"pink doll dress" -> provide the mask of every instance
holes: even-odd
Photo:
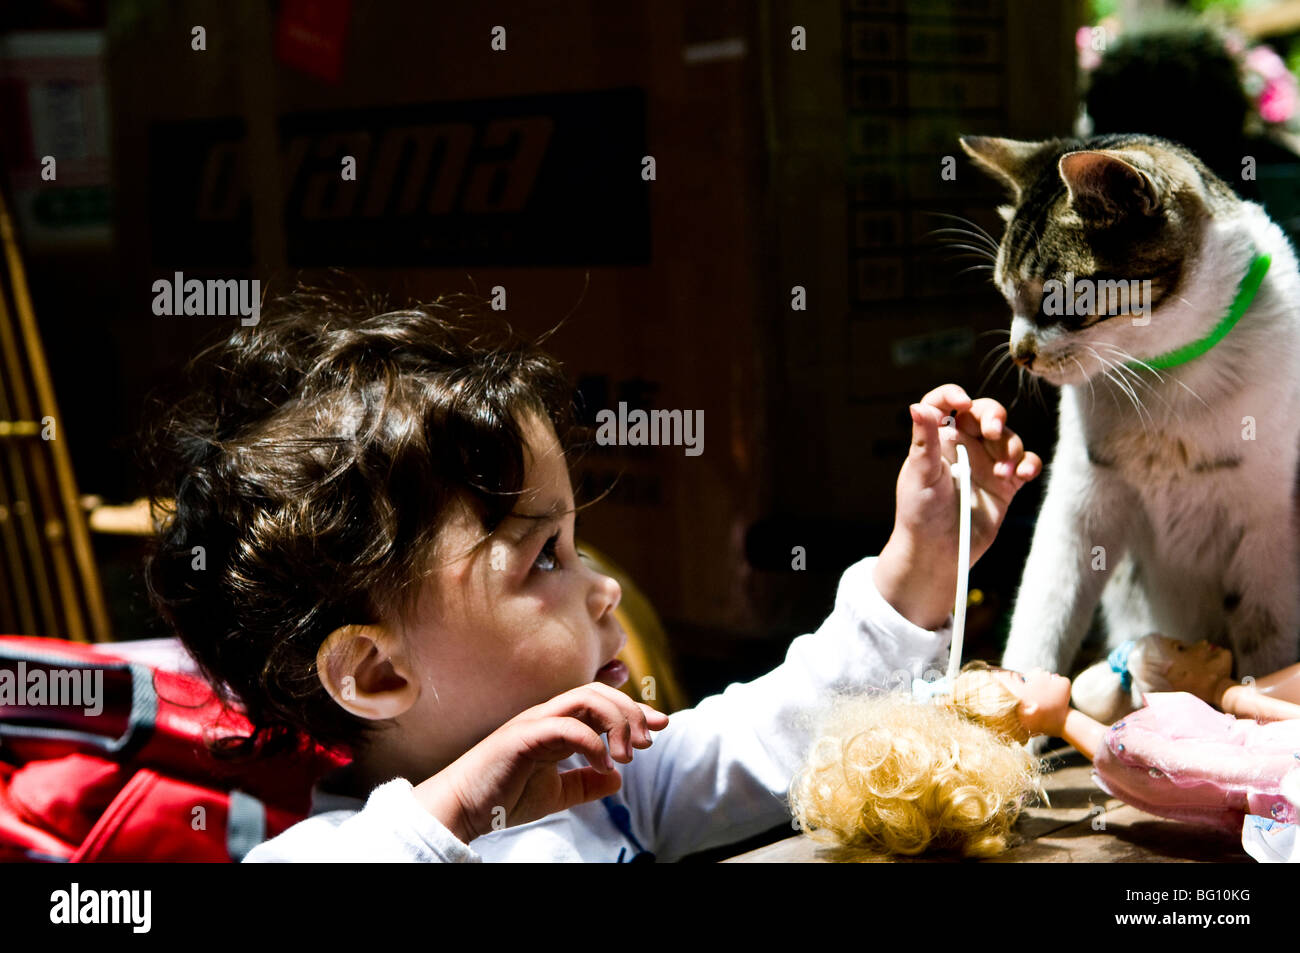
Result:
[[[1297,823],[1297,807],[1280,791],[1286,775],[1300,770],[1300,719],[1262,723],[1222,713],[1188,692],[1147,693],[1144,707],[1110,727],[1094,760],[1094,780],[1108,794],[1151,814],[1240,833],[1247,813],[1290,825]]]

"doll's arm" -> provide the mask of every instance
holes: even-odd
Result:
[[[1230,684],[1219,693],[1218,706],[1224,711],[1242,718],[1247,718],[1259,721],[1276,721],[1300,718],[1300,705],[1287,700],[1282,693],[1266,694],[1259,690],[1261,680],[1253,685]],[[1292,666],[1299,670],[1300,666]]]
[[[1260,691],[1275,699],[1294,704],[1300,704],[1300,662],[1255,680],[1254,687]]]
[[[1085,714],[1075,709],[1070,709],[1067,713],[1059,734],[1081,753],[1091,761],[1095,759],[1096,754],[1103,740],[1106,727]]]

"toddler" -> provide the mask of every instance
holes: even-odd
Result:
[[[252,850],[245,860],[582,861],[671,860],[755,835],[787,821],[786,791],[812,737],[815,715],[835,693],[879,686],[897,672],[916,678],[947,655],[956,587],[958,507],[950,469],[958,439],[968,446],[973,469],[972,562],[989,547],[1016,491],[1040,473],[1042,463],[1006,425],[1005,408],[948,383],[911,406],[912,446],[898,478],[895,529],[883,550],[844,572],[832,612],[817,631],[794,640],[782,665],[668,717],[618,691],[628,672],[616,658],[626,639],[613,614],[621,596],[617,583],[584,563],[574,533],[576,508],[565,455],[575,443],[570,390],[557,362],[497,329],[480,299],[450,295],[422,308],[380,312],[301,292],[266,308],[257,328],[243,328],[202,356],[188,398],[166,408],[146,446],[158,468],[153,497],[174,499],[174,513],[145,566],[151,596],[215,686],[246,709],[257,733],[239,743],[265,753],[304,734],[352,759],[314,789],[312,816]]]

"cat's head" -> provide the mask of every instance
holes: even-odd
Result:
[[[1018,365],[1055,384],[1079,383],[1103,372],[1105,364],[1164,351],[1179,329],[1160,326],[1161,309],[1176,302],[1201,245],[1208,220],[1237,202],[1231,190],[1184,147],[1151,136],[1115,135],[1083,140],[1020,141],[983,137],[964,137],[959,142],[975,163],[1009,188],[1012,203],[998,209],[1007,224],[994,264],[994,281],[1013,309],[1009,354]]]

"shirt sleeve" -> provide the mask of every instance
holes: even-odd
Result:
[[[336,811],[310,817],[251,850],[243,862],[480,862],[481,858],[418,803],[409,780],[397,778],[373,789],[361,811]]]
[[[659,860],[667,860],[745,839],[789,820],[786,797],[791,779],[805,757],[819,718],[836,694],[906,686],[932,668],[946,652],[952,636],[952,613],[938,630],[925,630],[905,618],[882,597],[874,582],[875,556],[851,566],[841,578],[833,611],[817,631],[794,639],[781,666],[750,682],[734,684],[691,709],[672,714],[668,727],[654,735],[652,748],[636,753],[632,762],[621,767],[624,799],[635,825]]]

